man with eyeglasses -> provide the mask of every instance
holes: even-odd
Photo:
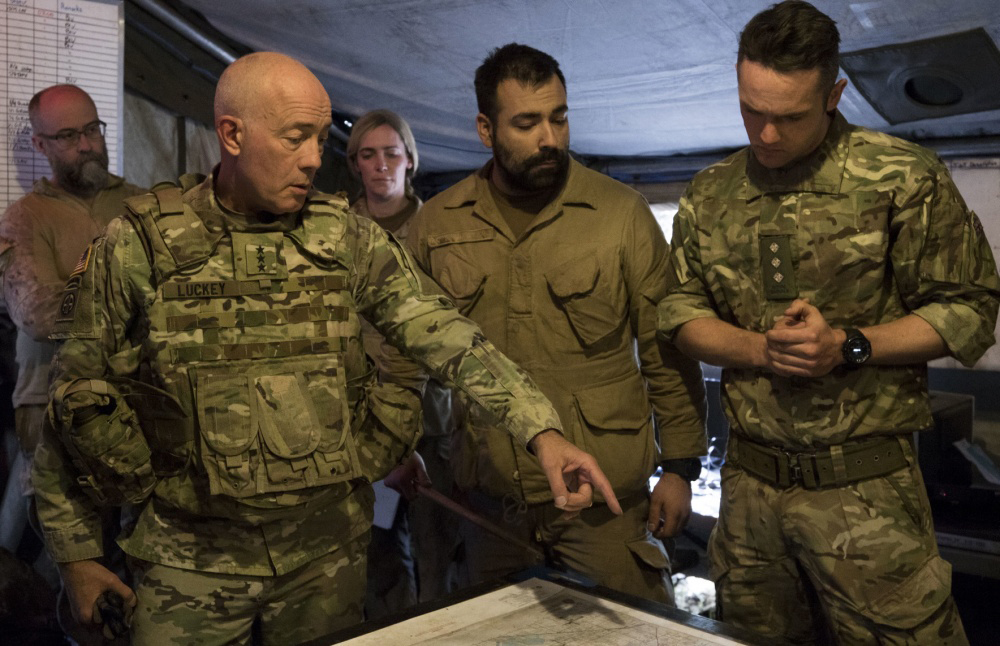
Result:
[[[17,380],[13,396],[16,429],[22,454],[18,458],[19,477],[10,478],[26,497],[22,510],[4,509],[4,523],[34,521],[30,464],[40,437],[48,396],[48,370],[56,345],[48,339],[62,303],[64,285],[89,243],[101,233],[109,221],[122,213],[122,199],[146,192],[108,172],[108,156],[104,138],[106,124],[99,119],[95,103],[85,91],[73,85],[54,85],[35,94],[28,104],[33,146],[49,160],[52,176],[37,180],[32,191],[11,205],[0,219],[0,294],[17,328],[16,346]]]

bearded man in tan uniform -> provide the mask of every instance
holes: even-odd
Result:
[[[705,450],[703,386],[698,365],[655,337],[656,303],[666,294],[667,243],[644,198],[633,190],[570,159],[566,88],[558,63],[547,54],[523,45],[511,44],[493,51],[476,73],[478,135],[494,156],[483,169],[427,202],[414,219],[407,242],[420,264],[458,304],[461,312],[479,324],[488,338],[524,368],[555,405],[569,440],[598,456],[622,503],[624,515],[616,518],[605,505],[595,505],[571,520],[550,512],[545,478],[522,449],[509,442],[495,424],[470,407],[452,452],[456,483],[465,490],[469,505],[543,548],[553,566],[577,571],[611,588],[665,602],[672,601],[669,560],[660,540],[680,532],[690,512],[690,479],[696,479]],[[469,525],[462,529],[471,580],[481,580],[526,567],[533,562],[532,554]],[[664,474],[651,495],[647,482],[660,464]]]
[[[37,92],[29,103],[29,118],[33,129],[32,144],[48,159],[53,176],[38,180],[29,193],[10,206],[0,220],[0,293],[17,328],[16,350],[17,382],[13,396],[16,429],[22,454],[17,458],[18,482],[24,496],[26,513],[17,515],[10,509],[4,511],[4,525],[23,526],[24,519],[34,522],[34,512],[29,507],[33,490],[29,476],[32,456],[39,441],[48,397],[48,370],[56,345],[48,339],[61,306],[63,287],[88,244],[101,233],[110,220],[122,213],[122,199],[145,192],[108,172],[109,161],[104,136],[106,125],[99,117],[94,101],[84,90],[72,85],[56,85]]]

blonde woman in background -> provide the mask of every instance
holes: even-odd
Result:
[[[411,504],[400,501],[391,529],[373,528],[369,557],[366,615],[369,620],[409,607],[419,599],[426,602],[452,589],[452,555],[456,532],[455,520],[428,500],[417,499]],[[380,109],[363,114],[355,123],[347,146],[348,168],[362,183],[360,195],[351,203],[357,213],[372,219],[402,243],[406,239],[410,221],[423,204],[412,188],[412,178],[418,167],[418,154],[412,131],[404,119],[390,110]],[[418,446],[435,486],[446,494],[451,494],[451,477],[448,459],[448,440],[451,399],[450,391],[425,376],[414,364],[405,360],[372,328],[366,326],[364,335],[365,349],[378,369],[381,388],[396,388],[403,397],[410,397],[415,412],[410,423],[419,424],[421,403],[419,392],[424,387],[422,402],[424,435]],[[412,485],[395,472],[385,480],[412,500],[416,493]],[[411,524],[415,546],[411,549]]]

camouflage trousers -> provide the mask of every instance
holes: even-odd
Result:
[[[318,638],[362,621],[368,533],[354,541],[287,574],[273,577],[219,574],[180,569],[130,558],[138,601],[132,623],[133,646],[255,644],[287,646]]]
[[[732,466],[723,466],[720,517],[710,539],[709,554],[721,620],[769,637],[781,637],[797,644],[823,643],[826,639],[842,645],[878,644],[943,646],[969,644],[951,594],[951,567],[938,554],[929,506],[922,478],[908,444],[904,445],[910,465],[891,474],[837,488],[810,491],[797,486],[786,489],[775,488]]]
[[[608,588],[674,606],[669,560],[663,544],[647,530],[649,492],[638,493],[619,499],[624,513],[616,517],[603,503],[584,510],[576,517],[567,521],[561,518],[563,512],[550,503],[530,505],[519,504],[511,495],[502,500],[471,491],[468,496],[469,507],[528,543],[536,545],[545,552],[548,563],[561,570],[577,572]],[[495,579],[539,564],[539,560],[530,552],[463,519],[458,530],[465,548],[468,584]]]

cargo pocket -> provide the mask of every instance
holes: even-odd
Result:
[[[80,482],[86,492],[100,504],[118,506],[128,503],[137,504],[145,500],[156,484],[156,479],[151,466],[151,451],[136,421],[134,413],[119,401],[111,415],[101,415],[69,431],[70,440],[83,461],[80,471],[87,474]]]
[[[640,565],[669,575],[671,572],[671,566],[667,555],[664,548],[660,545],[652,543],[648,538],[641,538],[626,543],[626,545],[640,563]]]
[[[587,347],[595,345],[624,324],[624,318],[610,293],[604,293],[598,288],[601,271],[595,256],[589,255],[584,257],[574,259],[545,273],[545,278],[556,302],[566,314],[570,325],[578,339]]]
[[[210,493],[214,495],[225,495],[237,498],[252,496],[257,493],[254,483],[254,471],[250,456],[250,449],[257,439],[257,433],[252,423],[254,418],[249,389],[250,380],[247,374],[237,369],[223,371],[211,370],[197,370],[196,375],[196,405],[202,445],[202,462],[209,479]]]
[[[663,546],[657,541],[648,537],[643,537],[625,542],[627,549],[634,561],[634,568],[624,563],[618,572],[608,575],[603,584],[617,590],[665,603],[672,603],[672,586],[670,582],[671,569],[669,560]]]
[[[887,593],[875,599],[869,604],[868,613],[873,620],[880,624],[906,630],[912,629],[922,623],[938,610],[948,599],[951,593],[951,565],[938,556],[933,556],[905,580],[891,587]]]
[[[309,398],[304,376],[299,373],[295,374],[260,375],[253,380],[260,429],[264,444],[264,462],[269,490],[283,490],[301,488],[305,482],[305,474],[312,461],[308,458],[319,446],[319,418]]]
[[[641,489],[654,468],[652,432],[652,409],[646,397],[646,387],[637,371],[611,382],[576,391],[574,396],[581,419],[580,439],[584,449],[595,455],[609,457],[602,459],[602,467],[615,490],[623,493]]]
[[[359,476],[358,460],[350,433],[351,423],[345,376],[338,357],[329,356],[321,359],[305,359],[285,362],[278,368],[273,367],[255,375],[256,408],[260,421],[259,425],[264,444],[262,455],[267,473],[266,491],[287,491],[339,482]]]

